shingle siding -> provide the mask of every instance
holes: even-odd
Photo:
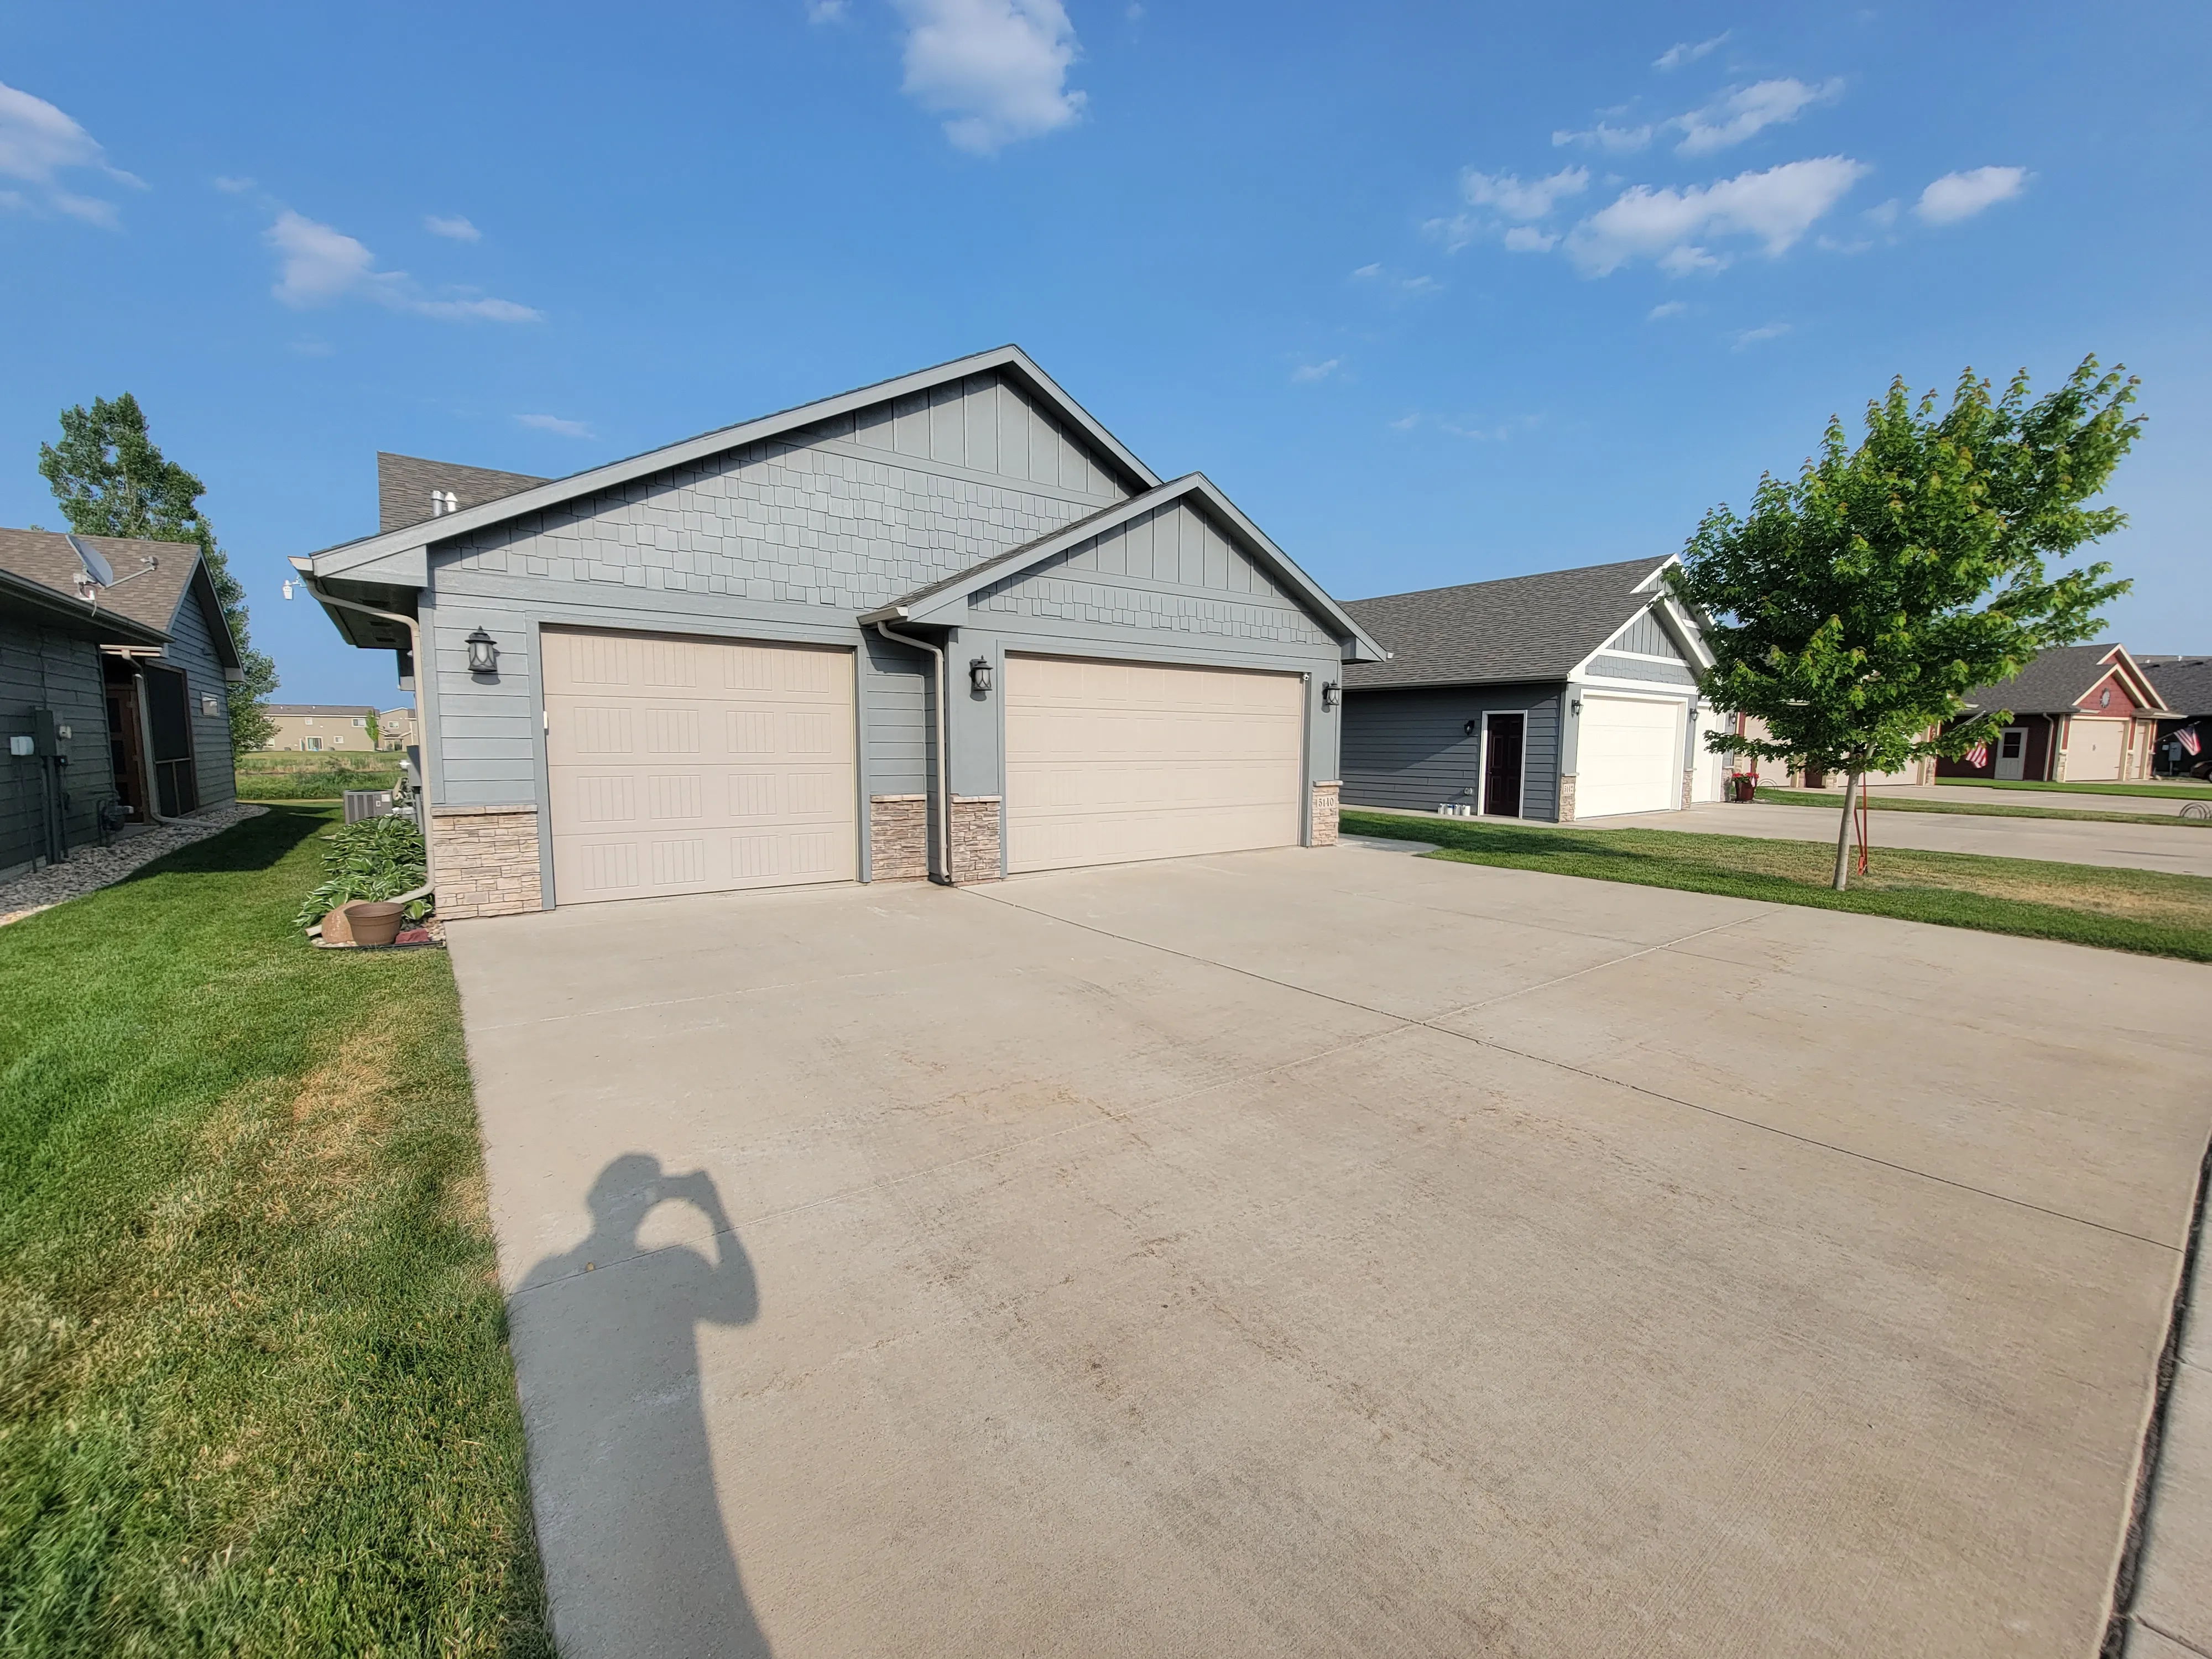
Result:
[[[1492,712],[1526,711],[1522,817],[1551,821],[1558,812],[1560,687],[1553,684],[1469,688],[1363,690],[1346,693],[1343,710],[1343,802],[1347,807],[1367,805],[1427,811],[1480,788],[1483,717]]]

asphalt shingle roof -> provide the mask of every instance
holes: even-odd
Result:
[[[1967,705],[1983,708],[2004,708],[2015,714],[2067,714],[2110,670],[2102,659],[2117,647],[2111,642],[2047,648],[2012,679],[1980,687],[1965,694]]]
[[[2192,719],[2212,714],[2212,656],[2173,657],[2136,658],[2137,662],[2176,716]]]
[[[1345,683],[1348,690],[1559,680],[1652,602],[1654,593],[1636,589],[1668,561],[1663,557],[1647,558],[1347,602],[1343,608],[1393,656],[1389,662],[1346,665]]]
[[[198,548],[193,544],[85,536],[77,538],[107,559],[118,584],[98,591],[99,607],[165,633],[170,632],[180,601],[199,560]],[[76,580],[84,567],[63,532],[0,528],[0,567],[66,595],[76,597]],[[155,569],[144,569],[149,557],[159,561]]]
[[[458,499],[459,510],[483,505],[548,482],[545,478],[388,453],[378,453],[380,533],[433,518],[431,498],[433,490],[451,491]]]

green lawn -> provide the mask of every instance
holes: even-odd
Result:
[[[2152,814],[2005,804],[1996,801],[1934,800],[1923,797],[1895,797],[1871,792],[1867,798],[1870,809],[1876,811],[2148,824],[2167,827],[2212,829],[2212,819],[2182,818],[2174,814]],[[1839,793],[1761,787],[1756,791],[1754,799],[1769,804],[1820,808],[1840,812],[1845,797]]]
[[[2017,790],[2124,795],[2166,799],[2178,793],[2186,797],[2212,794],[2212,784],[2188,778],[2161,783],[2109,781],[2054,782],[1982,780],[1939,777],[1936,781],[1938,785],[1970,789]]]
[[[0,929],[0,1653],[13,1655],[550,1655],[515,1399],[453,975],[444,952],[327,953],[308,948],[289,919],[319,875],[315,834],[335,821],[330,810],[283,807],[159,861],[126,882]]]
[[[2142,953],[2212,963],[2212,878],[2126,869],[1876,848],[1870,872],[1841,895],[1829,888],[1833,845],[1662,830],[1555,828],[1429,817],[1346,808],[1341,817],[1345,832],[1432,842],[1440,859],[1711,893],[2065,941]]]

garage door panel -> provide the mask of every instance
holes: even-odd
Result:
[[[1585,692],[1577,738],[1577,818],[1674,809],[1680,805],[1683,769],[1681,727],[1684,704],[1674,702],[1609,696]]]
[[[550,805],[557,895],[565,902],[853,878],[857,873],[850,653],[823,648],[548,630],[544,655]]]
[[[1303,756],[1303,686],[1297,676],[1015,656],[1007,662],[1006,782],[1009,867],[1015,872],[1294,844],[1299,840]]]
[[[2118,780],[2121,775],[2121,763],[2126,750],[2129,723],[2114,720],[2076,717],[2069,722],[2065,756],[2065,779],[2071,781]]]

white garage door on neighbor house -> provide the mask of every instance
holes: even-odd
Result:
[[[1298,676],[1010,654],[1006,667],[1006,776],[1008,869],[1016,872],[1291,845],[1301,838],[1304,685]]]
[[[543,636],[546,738],[556,894],[563,903],[854,879],[857,873],[853,653],[834,648],[600,631],[547,629]]]
[[[1684,769],[1681,725],[1684,704],[1677,700],[1645,699],[1586,694],[1583,700],[1577,750],[1577,818],[1668,810],[1680,806]]]
[[[2117,780],[2122,777],[2132,721],[2075,716],[2067,724],[2064,779],[2070,781]]]

